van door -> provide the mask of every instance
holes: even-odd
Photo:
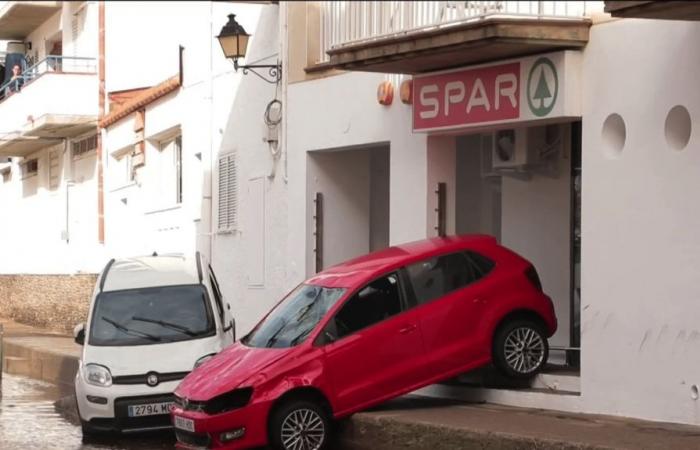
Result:
[[[230,304],[224,299],[219,285],[211,265],[208,265],[208,274],[214,297],[215,302],[217,306],[217,311],[223,327],[223,345],[225,346],[230,344],[235,341],[235,322],[230,310]]]

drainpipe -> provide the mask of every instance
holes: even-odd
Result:
[[[99,107],[98,122],[101,121],[105,114],[105,4],[103,0],[98,3],[98,23],[99,29],[98,36],[98,60],[99,94]],[[104,190],[103,157],[103,131],[98,126],[96,155],[97,157],[97,164],[98,224],[98,242],[104,245],[105,238],[104,215]]]

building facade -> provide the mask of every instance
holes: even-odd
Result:
[[[691,357],[698,333],[695,274],[700,266],[695,209],[684,193],[695,184],[700,161],[693,125],[700,104],[692,82],[700,68],[692,44],[700,26],[695,22],[610,17],[601,2],[283,2],[264,7],[246,61],[280,60],[285,71],[282,81],[273,87],[250,75],[242,79],[222,147],[234,149],[235,177],[219,173],[215,198],[236,198],[232,227],[213,233],[213,259],[244,333],[289,289],[322,268],[369,251],[442,233],[488,233],[534,262],[556,307],[560,328],[551,340],[553,372],[542,374],[529,389],[515,389],[480,374],[460,378],[461,383],[423,389],[425,394],[533,407],[625,416],[700,425],[700,368]],[[282,120],[271,128],[256,111],[279,98]],[[651,256],[671,264],[652,264]]]
[[[98,243],[96,177],[97,118],[98,114],[97,35],[97,5],[93,2],[3,2],[0,6],[0,38],[7,40],[0,101],[0,154],[2,159],[0,193],[3,211],[0,229],[4,257],[0,259],[0,273],[28,273],[41,274],[90,272],[96,269],[95,262],[101,259]],[[12,69],[16,66],[21,74],[18,79],[12,81]]]

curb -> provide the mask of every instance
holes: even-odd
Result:
[[[542,439],[478,430],[468,430],[415,422],[408,422],[366,413],[358,413],[345,423],[339,437],[342,444],[360,448],[390,450],[461,450],[468,449],[491,450],[615,450],[611,447],[567,442],[568,441]]]
[[[79,358],[48,350],[34,348],[15,341],[11,338],[5,338],[2,344],[2,370],[10,374],[20,375],[54,384],[58,386],[62,392],[72,391],[74,378],[79,366]]]

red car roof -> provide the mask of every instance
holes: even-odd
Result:
[[[350,288],[364,283],[383,273],[434,255],[453,252],[469,248],[474,248],[497,245],[496,239],[490,235],[472,235],[452,236],[440,238],[433,238],[407,243],[371,253],[349,260],[326,269],[307,280],[307,284],[317,285],[327,287],[343,287]]]

